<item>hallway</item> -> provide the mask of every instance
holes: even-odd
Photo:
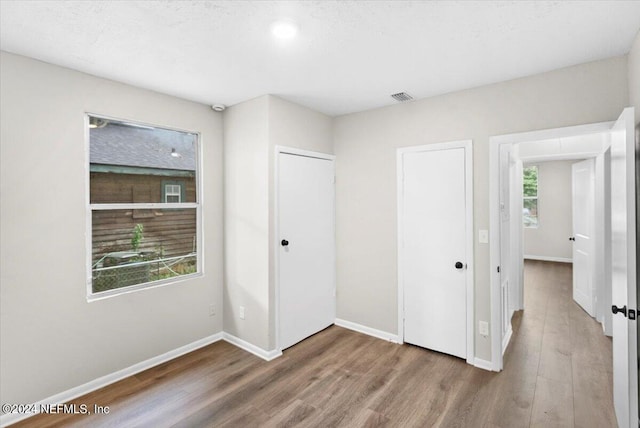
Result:
[[[504,373],[514,377],[512,381],[522,383],[517,390],[524,406],[532,399],[530,426],[616,427],[612,396],[612,355],[611,338],[604,336],[601,326],[577,305],[572,299],[572,264],[526,260],[525,265],[525,292],[524,296],[525,310],[516,313],[512,321],[514,333],[506,353]]]

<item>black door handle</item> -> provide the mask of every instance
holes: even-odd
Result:
[[[615,305],[613,305],[612,308],[612,312],[613,314],[622,313],[626,318],[627,314],[627,306],[625,305],[621,308],[620,308]]]
[[[463,267],[463,263],[458,261],[458,262],[455,263],[455,268],[458,269],[462,269]]]
[[[281,242],[281,244],[284,248],[285,247],[289,245],[289,241],[288,241],[285,239],[284,238]]]
[[[575,241],[575,237],[569,237],[570,242],[571,241]]]

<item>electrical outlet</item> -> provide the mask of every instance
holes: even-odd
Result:
[[[215,316],[216,312],[215,311],[215,305],[213,304],[211,304],[209,310],[209,316]]]
[[[239,318],[242,320],[246,319],[245,318],[245,308],[244,306],[240,306],[239,309]]]
[[[486,337],[489,335],[489,326],[488,322],[484,321],[479,321],[479,334]]]

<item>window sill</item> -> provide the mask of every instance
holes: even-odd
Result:
[[[179,276],[181,277],[170,278],[162,280],[134,285],[116,289],[96,293],[88,292],[87,299],[89,303],[114,297],[146,290],[148,290],[180,283],[205,276],[202,272],[198,272]]]

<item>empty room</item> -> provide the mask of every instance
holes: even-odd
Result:
[[[2,0],[0,8],[0,427],[638,427],[638,222],[640,138],[640,1],[24,1]]]

